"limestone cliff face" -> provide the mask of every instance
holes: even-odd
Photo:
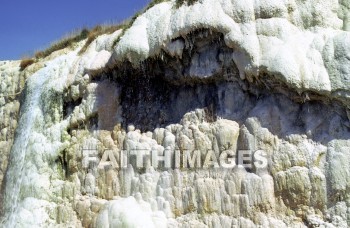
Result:
[[[128,30],[99,36],[82,55],[78,53],[86,41],[79,42],[72,48],[58,51],[32,65],[23,72],[19,72],[19,62],[0,62],[0,111],[2,115],[0,122],[0,182],[6,170],[1,193],[1,225],[7,227],[300,227],[350,227],[350,59],[349,4],[345,1],[278,1],[203,0],[190,4],[177,5],[174,0],[159,3],[138,17]],[[163,164],[158,167],[153,166],[151,151],[180,158],[180,162],[171,161],[170,168]],[[241,155],[243,150],[251,156],[249,168]],[[236,164],[232,167],[223,167],[222,159],[227,163],[229,158]],[[198,157],[188,164],[182,160],[188,155]],[[139,167],[137,155],[144,156],[144,167]],[[123,167],[124,154],[133,155]],[[209,152],[213,163],[206,167]],[[199,165],[195,168],[187,167],[191,163]]]

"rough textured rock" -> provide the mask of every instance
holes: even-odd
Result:
[[[349,7],[347,1],[278,1],[202,0],[191,5],[185,4],[176,9],[174,0],[157,4],[138,17],[128,31],[99,36],[82,55],[77,54],[85,41],[78,43],[73,48],[59,51],[33,65],[20,74],[17,62],[0,63],[1,78],[0,110],[4,117],[1,121],[1,155],[0,177],[8,162],[2,195],[1,209],[2,225],[9,227],[120,227],[350,227],[350,112]],[[151,166],[153,158],[149,151],[155,151],[159,154],[170,153],[183,159],[196,154],[192,161],[173,162],[170,169],[161,163],[158,167]],[[27,81],[21,96],[21,110],[17,124],[16,118],[19,108],[18,98],[2,99],[1,94],[20,91],[27,76]],[[123,150],[132,154],[126,167],[122,168]],[[247,164],[241,155],[241,151],[250,151],[251,163]],[[136,157],[141,155],[145,157],[141,168]],[[120,41],[113,47],[113,41],[122,34]],[[221,166],[231,162],[236,166],[226,168]],[[11,143],[12,148],[8,159],[6,159]],[[223,151],[228,156],[221,158]],[[18,124],[14,139],[14,130]]]
[[[6,171],[8,161],[8,157],[14,138],[15,131],[17,127],[17,119],[20,106],[20,101],[19,99],[20,93],[24,85],[25,80],[24,76],[19,73],[19,61],[4,61],[0,63],[0,117],[0,130],[1,128],[0,137],[0,191],[1,193],[3,178]]]

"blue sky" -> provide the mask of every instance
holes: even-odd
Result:
[[[99,24],[111,22],[120,22],[130,17],[147,5],[150,0],[102,0],[98,1],[88,0],[58,0],[54,1],[40,0],[9,0],[7,1],[2,1],[0,5],[0,60],[19,59],[25,55],[29,55],[38,50],[46,48],[54,41],[58,40],[66,34],[70,32],[85,26],[90,27]]]

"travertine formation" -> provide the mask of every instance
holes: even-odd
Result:
[[[167,1],[157,4],[138,17],[128,31],[99,36],[82,55],[77,54],[86,41],[79,42],[72,48],[58,51],[32,65],[23,72],[19,72],[19,62],[0,62],[0,111],[2,115],[0,122],[0,181],[8,163],[1,199],[1,225],[7,227],[292,227],[350,227],[350,20],[350,5],[348,1],[284,0],[265,1],[217,0],[200,0],[191,5],[185,4],[178,7],[174,1]],[[197,154],[200,165],[194,168],[173,165],[169,168],[152,166],[150,150],[162,154],[168,151],[173,155],[179,152],[181,158]],[[219,161],[223,153],[229,154],[236,165],[230,168],[206,166],[208,151]],[[242,150],[251,153],[250,167],[239,158]],[[125,168],[120,168],[124,151],[133,153]],[[137,167],[137,155],[144,155],[144,168]],[[114,42],[121,34],[120,40],[114,47]]]
[[[4,175],[7,167],[8,157],[14,137],[16,126],[17,128],[17,120],[19,109],[20,104],[19,99],[19,95],[24,85],[25,78],[20,75],[18,66],[19,62],[4,61],[0,63],[0,117],[0,130],[1,128],[0,137],[0,190],[2,185]]]

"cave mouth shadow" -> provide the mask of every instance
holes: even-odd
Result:
[[[196,109],[204,109],[208,115],[207,116],[207,121],[210,122],[215,121],[218,107],[217,85],[214,83],[202,83],[194,85],[178,85],[170,84],[161,78],[147,78],[142,84],[138,81],[144,79],[141,77],[134,80],[130,80],[126,83],[123,83],[120,98],[120,103],[122,110],[122,116],[124,121],[122,125],[125,129],[130,123],[142,131],[151,131],[157,127],[164,127],[173,124],[179,123],[185,114]]]

